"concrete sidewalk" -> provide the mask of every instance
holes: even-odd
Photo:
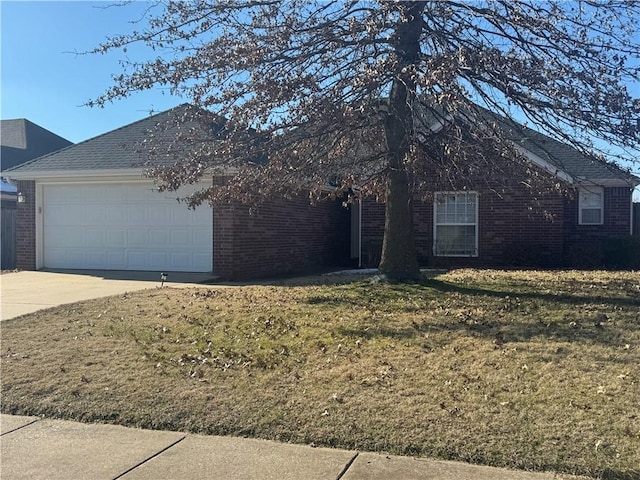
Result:
[[[160,287],[160,272],[104,271],[69,271],[23,271],[7,273],[0,276],[1,313],[0,319],[5,320],[43,309],[90,299],[103,297],[150,288]],[[209,274],[170,272],[164,285],[168,287],[202,286],[201,282],[211,280],[213,276]]]
[[[27,479],[31,480],[106,479],[147,480],[176,479],[185,480],[212,479],[235,480],[259,479],[288,480],[389,480],[544,480],[577,479],[568,475],[534,473],[419,458],[390,456],[333,449],[319,448],[243,438],[194,435],[175,432],[141,430],[109,425],[85,424],[66,421],[4,415],[0,415],[0,478],[7,480]]]

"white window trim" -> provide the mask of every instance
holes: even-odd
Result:
[[[604,188],[600,186],[591,186],[589,187],[580,187],[578,194],[578,225],[604,225]],[[600,204],[600,221],[596,223],[588,222],[583,222],[583,207],[582,194],[583,192],[594,193],[599,193],[601,201]]]
[[[434,192],[433,205],[433,255],[439,257],[457,257],[470,258],[479,257],[479,203],[480,195],[475,191],[440,191],[438,192]],[[438,224],[437,219],[437,197],[442,195],[453,194],[462,194],[460,193],[468,194],[472,194],[476,196],[475,209],[475,223],[443,224]],[[459,225],[475,225],[475,252],[472,254],[443,254],[437,252],[437,229],[438,225],[450,225],[454,226]]]

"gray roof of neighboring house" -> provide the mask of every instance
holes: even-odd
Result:
[[[37,125],[26,119],[10,119],[0,121],[0,157],[1,167],[3,171],[49,153],[63,148],[73,144],[65,139],[44,128]]]
[[[143,160],[137,151],[139,144],[150,136],[152,131],[160,125],[175,133],[175,128],[171,128],[172,120],[180,118],[191,106],[185,104],[143,119],[52,153],[40,157],[14,168],[7,172],[8,176],[13,172],[20,173],[62,171],[129,169],[141,166]],[[167,164],[172,163],[174,158],[165,159]]]

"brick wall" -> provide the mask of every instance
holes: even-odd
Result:
[[[414,218],[419,264],[427,266],[558,266],[568,263],[567,257],[576,247],[597,239],[628,236],[630,231],[630,213],[631,191],[628,187],[604,188],[604,225],[578,225],[578,195],[550,192],[535,200],[526,188],[517,185],[499,194],[493,189],[476,190],[479,194],[479,254],[477,258],[454,257],[433,257],[433,200],[416,201],[414,207]],[[384,205],[369,199],[363,203],[363,265],[373,267],[377,266],[380,259],[384,226]],[[442,186],[439,190],[449,190]]]
[[[17,204],[16,221],[16,243],[17,251],[16,268],[23,270],[36,270],[36,194],[35,181],[17,181],[17,188],[25,197],[25,202]]]
[[[564,207],[566,220],[565,233],[567,244],[583,243],[592,239],[600,239],[609,237],[624,236],[630,235],[631,222],[631,202],[632,190],[628,187],[613,187],[604,189],[604,225],[578,225],[578,193],[566,197]]]
[[[562,194],[555,192],[548,193],[543,199],[535,200],[524,186],[515,186],[507,192],[499,194],[491,189],[474,190],[479,194],[478,217],[478,257],[437,257],[433,255],[433,201],[430,197],[422,201],[417,199],[414,203],[414,224],[419,263],[423,266],[553,266],[561,263],[563,254],[563,234],[564,200]],[[364,266],[375,267],[379,264],[384,226],[384,205],[369,199],[363,203],[363,241],[362,249]],[[450,188],[442,188],[435,191],[444,191]]]
[[[534,198],[528,188],[518,184],[510,190],[500,195],[487,191],[479,196],[479,260],[482,265],[501,266],[542,266],[546,267],[557,266],[562,262],[563,252],[564,202],[563,195],[559,192],[551,191]]]
[[[311,207],[307,198],[297,198],[289,200],[282,199],[265,202],[251,212],[249,207],[236,203],[214,207],[214,273],[226,279],[240,280],[308,270],[321,266],[344,265],[349,259],[350,238],[349,225],[349,211],[337,201],[325,201]]]
[[[565,265],[570,267],[587,268],[601,268],[609,265],[607,258],[607,248],[605,239],[612,238],[629,237],[631,228],[631,206],[632,190],[627,187],[604,188],[604,216],[602,225],[578,225],[578,194],[566,197],[564,207],[567,220],[565,224]]]

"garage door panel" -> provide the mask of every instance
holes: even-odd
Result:
[[[148,264],[146,252],[142,250],[129,250],[127,256],[127,264],[131,270],[146,270]]]
[[[167,252],[148,252],[148,261],[151,269],[154,270],[161,269],[165,269],[168,264],[169,266],[169,262],[170,254]]]
[[[172,210],[169,212],[169,217],[167,217],[171,219],[171,224],[177,226],[182,227],[186,227],[190,226],[197,225],[196,216],[192,210],[188,210],[186,205],[181,204],[185,212],[182,216],[179,211]]]
[[[126,233],[124,229],[108,228],[106,232],[107,247],[112,249],[123,248],[126,246]]]
[[[43,190],[44,207],[43,232],[44,266],[52,268],[87,268],[143,270],[212,271],[212,257],[213,217],[210,208],[200,208],[195,211],[189,211],[184,203],[176,203],[175,196],[184,194],[156,194],[150,185],[134,184],[129,185],[107,184],[88,185],[44,185]]]
[[[152,228],[148,230],[148,245],[152,248],[157,248],[166,249],[171,246],[171,231],[167,228],[156,229]]]
[[[91,199],[92,198],[93,202],[98,204],[103,205],[107,202],[108,198],[111,196],[108,191],[106,187],[107,186],[98,186],[95,190],[94,194],[93,192]]]
[[[86,251],[79,249],[72,249],[67,251],[67,264],[71,266],[72,265],[86,265]]]
[[[129,207],[127,211],[127,217],[129,225],[147,225],[147,221],[146,206],[135,205]]]
[[[65,234],[65,246],[70,247],[75,249],[84,248],[86,245],[86,230],[80,227],[66,227]]]
[[[189,268],[191,264],[191,255],[188,253],[171,253],[171,269],[179,271],[184,270]]]
[[[122,225],[126,223],[126,208],[120,205],[115,205],[105,204],[105,225],[118,226]]]
[[[89,213],[89,209],[87,205],[72,205],[69,209],[67,215],[71,218],[72,225],[76,225],[80,224],[85,225],[94,225],[101,223],[96,219],[97,213],[95,208],[91,208],[91,214]]]
[[[61,203],[65,204],[70,203],[83,203],[87,195],[84,187],[80,186],[57,186],[59,187],[47,191],[47,203],[52,204],[56,204]]]
[[[106,241],[105,237],[107,232],[103,229],[94,228],[90,228],[86,230],[86,244],[89,246],[103,248],[106,246]]]
[[[191,243],[191,233],[188,229],[182,228],[177,228],[171,231],[171,244],[179,248],[187,248]]]
[[[65,248],[67,244],[67,232],[65,227],[51,227],[47,230],[48,246],[52,248]]]
[[[104,269],[108,264],[108,259],[107,252],[103,250],[93,250],[87,252],[86,259],[87,267],[94,269]]]
[[[107,250],[107,266],[105,266],[105,269],[125,270],[127,269],[126,256],[126,252],[123,250]]]
[[[107,217],[107,209],[103,203],[98,205],[85,205],[86,224],[93,225],[100,226],[102,229],[106,223]]]
[[[60,265],[60,268],[66,268],[62,265],[67,265],[67,249],[63,248],[49,247],[45,252],[45,259],[44,257],[45,266],[52,265]]]
[[[201,265],[211,261],[210,256],[204,253],[200,253],[194,252],[192,256],[192,261],[193,265]]]
[[[75,211],[78,205],[73,205],[67,206],[63,204],[54,204],[50,205],[48,204],[45,208],[45,226],[49,225],[54,226],[66,226],[73,225],[76,217],[79,217]],[[85,215],[81,214],[79,218],[83,219]]]
[[[148,222],[152,225],[165,225],[171,223],[171,208],[166,206],[158,207],[154,207],[152,206],[148,208],[147,214],[147,218]]]
[[[208,247],[211,248],[212,246],[212,241],[211,237],[208,232],[204,229],[194,229],[192,232],[192,239],[193,245],[199,248],[204,249]]]
[[[127,245],[134,248],[138,248],[142,249],[146,247],[148,243],[147,240],[147,231],[140,229],[131,229],[127,231]]]

